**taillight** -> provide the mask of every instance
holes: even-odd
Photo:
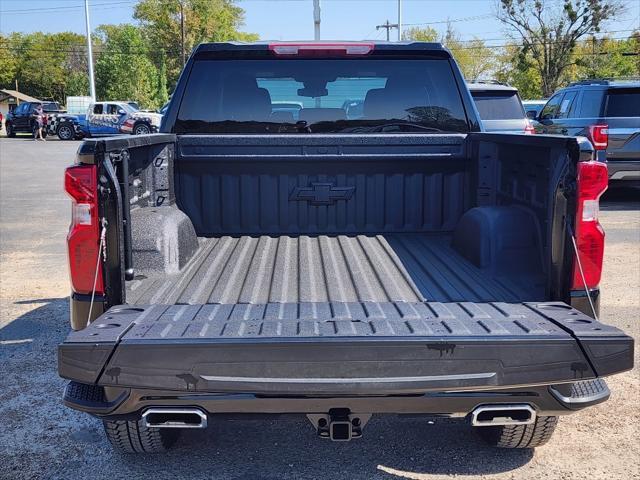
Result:
[[[593,125],[588,127],[588,132],[589,138],[593,145],[595,150],[606,150],[608,145],[608,125]]]
[[[600,283],[603,262],[605,233],[598,220],[599,206],[599,199],[608,187],[608,172],[606,163],[594,161],[579,162],[577,168],[577,206],[575,228],[575,235],[580,265],[576,259],[574,263],[572,289],[595,288]]]
[[[337,43],[279,43],[269,44],[269,50],[276,55],[289,56],[351,56],[366,55],[372,52],[374,48],[374,43]]]
[[[98,271],[95,287],[96,293],[102,294],[104,290],[101,265],[98,261],[99,249],[99,228],[97,194],[97,167],[93,165],[78,165],[67,168],[65,172],[65,190],[72,199],[72,220],[67,238],[70,273],[73,292],[84,294],[92,293],[96,276],[96,266],[98,263]]]

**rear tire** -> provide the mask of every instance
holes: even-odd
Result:
[[[112,420],[105,420],[103,423],[105,432],[107,437],[114,449],[122,453],[158,453],[163,452],[170,448],[175,442],[179,435],[179,430],[175,429],[168,429],[150,428],[145,426],[142,420],[136,421]]]
[[[16,133],[13,126],[9,123],[5,123],[6,136],[10,138],[15,138],[16,134]]]
[[[558,423],[558,417],[552,416],[546,417],[537,417],[533,424],[525,425],[513,425],[482,427],[475,427],[478,434],[485,442],[492,446],[500,448],[534,448],[543,445],[549,441]]]
[[[149,126],[145,123],[141,123],[136,125],[135,124],[133,131],[133,135],[141,135],[150,134],[151,130]]]

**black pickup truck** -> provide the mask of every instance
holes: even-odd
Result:
[[[419,414],[465,418],[492,445],[514,448],[534,447],[548,440],[559,417],[606,400],[610,394],[603,377],[633,368],[633,339],[597,320],[604,233],[597,219],[599,197],[607,187],[607,166],[595,160],[593,147],[586,138],[485,133],[462,75],[449,52],[438,44],[301,43],[253,44],[200,44],[184,69],[158,134],[84,141],[74,165],[66,170],[65,187],[73,201],[73,219],[68,238],[71,283],[71,335],[58,347],[59,374],[69,381],[64,394],[65,405],[101,418],[112,445],[125,452],[158,452],[171,445],[180,429],[203,428],[228,414],[306,414],[321,438],[344,441],[360,437],[372,414]],[[343,106],[354,99],[362,102],[362,112],[346,114]]]

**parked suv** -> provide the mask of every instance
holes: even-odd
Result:
[[[42,106],[45,114],[56,113],[61,111],[59,104],[56,102],[23,102],[7,115],[5,125],[7,137],[13,137],[18,133],[32,133],[35,138],[36,124],[36,116],[35,112],[38,106]],[[45,115],[45,127],[49,116]],[[44,128],[43,135],[46,136],[47,128]]]
[[[581,135],[589,138],[598,152],[598,160],[608,162],[609,178],[612,184],[622,181],[627,185],[640,186],[640,81],[585,80],[571,84],[555,93],[549,100],[543,109],[538,119],[538,130],[543,133],[558,134],[574,136]]]
[[[534,129],[528,119],[516,88],[508,85],[496,82],[479,82],[467,84],[486,131],[506,133],[534,133]]]

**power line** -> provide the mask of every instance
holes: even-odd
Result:
[[[74,48],[68,48],[69,44],[66,43],[67,48],[42,48],[30,46],[0,46],[0,49],[6,50],[10,50],[18,52],[41,52],[45,53],[49,52],[54,53],[82,53],[86,47],[85,45],[75,45]],[[152,50],[115,50],[99,46],[95,50],[104,54],[124,54],[141,55],[154,54],[160,51],[167,53],[179,54],[181,49],[167,49],[155,48]],[[457,47],[460,49],[467,50],[475,50],[483,48],[525,47],[524,43],[505,43],[501,44]],[[628,40],[630,37],[605,37],[606,40]],[[558,41],[546,42],[546,45],[551,45],[565,43]],[[591,41],[586,39],[581,42]],[[481,38],[477,40],[483,41]]]
[[[472,21],[495,17],[494,14],[487,13],[487,14],[465,17],[453,19],[442,20],[429,22],[413,23],[404,23],[404,25],[409,26],[431,25],[444,24]]]
[[[30,9],[1,10],[0,9],[0,14],[4,15],[7,14],[31,14],[46,11],[75,10],[73,9],[84,9],[84,5],[68,5],[70,6],[49,7]],[[130,4],[137,3],[138,0],[118,0],[120,1],[98,3],[92,4],[92,9],[97,8],[110,8],[115,5]]]
[[[55,44],[45,48],[41,48],[37,46],[21,45],[13,39],[6,38],[0,40],[0,49],[5,50],[10,50],[16,52],[53,53],[57,54],[66,53],[84,53],[86,50],[86,45],[81,44],[71,45],[68,42],[58,48]],[[115,50],[98,44],[96,51],[101,54],[124,55],[154,55],[161,51],[167,54],[173,54],[177,55],[181,53],[181,49],[164,49],[156,47],[152,49],[139,49],[141,50],[123,49]],[[457,48],[463,50],[475,50],[486,48],[524,47],[525,43],[507,42],[507,43],[473,46],[463,46]],[[468,40],[460,40],[456,43],[468,43],[477,41],[486,42],[507,40],[503,38],[494,38],[492,39],[480,38]],[[632,37],[627,36],[620,36],[608,37],[606,36],[598,40],[627,40]],[[629,29],[603,32],[598,33],[605,35],[616,33],[630,32],[635,30]],[[564,43],[560,41],[551,41],[545,43],[549,45]],[[591,38],[585,38],[579,42],[586,42],[591,41]],[[9,43],[13,41],[18,44],[12,45]],[[381,38],[378,33],[375,38]],[[390,27],[395,27],[391,23]]]
[[[511,40],[507,37],[491,38],[485,38],[478,37],[470,39],[462,40],[457,40],[458,43],[468,43],[475,42],[479,40],[483,42],[500,41],[506,41]],[[614,33],[633,32],[639,29],[626,29],[624,30],[619,30],[603,32],[599,32],[592,34],[594,35],[598,34],[599,35],[606,35]],[[614,39],[606,36],[600,39]],[[629,37],[621,37],[625,39]],[[590,38],[587,39],[590,41]]]
[[[486,44],[475,46],[471,46],[459,47],[460,49],[467,50],[475,50],[483,48],[487,48],[489,49],[496,48],[519,47],[521,48],[527,46],[525,43],[506,43],[504,44],[486,45]],[[630,37],[605,37],[606,39],[611,40],[628,40]],[[548,42],[542,42],[546,45],[553,45],[567,43],[560,41],[552,41]],[[586,37],[582,42],[590,41]],[[537,45],[541,42],[536,42]]]
[[[617,54],[624,56],[640,56],[640,53],[632,51],[630,52],[600,51],[602,52],[576,52],[569,54],[572,56],[593,56]],[[35,50],[41,58],[60,58],[60,54],[71,53],[84,54],[84,52],[77,50]],[[106,55],[119,55],[142,56],[152,55],[159,52],[155,50],[153,51],[125,52],[103,51],[98,53]],[[486,54],[480,53],[471,53],[470,57],[479,58],[490,58],[498,56],[498,53],[491,52]],[[164,50],[165,53],[172,54],[175,58],[179,58],[180,52],[174,51]],[[377,39],[381,40],[380,35],[383,32],[378,32],[378,36]],[[4,50],[8,49],[5,47],[0,47],[0,49]],[[467,48],[461,48],[461,50],[470,50]]]

